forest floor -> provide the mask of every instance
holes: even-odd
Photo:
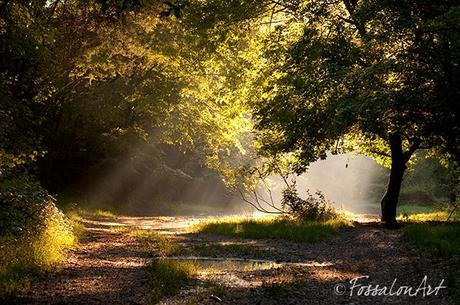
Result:
[[[240,268],[222,261],[219,268],[201,270],[192,282],[181,289],[177,295],[161,300],[162,304],[356,304],[454,304],[447,287],[424,297],[428,289],[421,289],[416,296],[399,295],[387,296],[357,295],[359,289],[354,287],[352,297],[350,280],[360,277],[369,277],[357,279],[355,284],[387,286],[388,290],[393,283],[394,294],[403,285],[414,287],[412,293],[419,287],[436,286],[444,279],[447,266],[440,260],[424,256],[411,250],[402,240],[400,230],[388,230],[371,223],[356,225],[315,243],[301,243],[279,240],[257,240],[227,237],[187,232],[186,228],[200,221],[200,218],[175,217],[118,217],[114,219],[87,217],[83,219],[85,234],[78,247],[70,251],[63,265],[48,273],[32,291],[18,299],[18,304],[79,304],[83,305],[100,304],[149,304],[150,274],[145,266],[154,255],[141,240],[127,231],[113,229],[117,227],[130,227],[158,231],[186,249],[199,249],[210,257],[254,258],[276,262],[278,267],[268,268],[249,267],[243,263]],[[224,247],[230,245],[244,245],[256,251],[230,252],[215,251],[215,245]]]

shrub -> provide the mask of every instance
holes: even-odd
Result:
[[[318,191],[313,196],[307,189],[307,195],[305,199],[299,197],[295,182],[283,190],[282,208],[295,217],[301,220],[310,221],[325,221],[338,218],[338,214],[325,197],[324,194]]]
[[[36,273],[46,269],[63,258],[64,250],[75,244],[76,239],[71,222],[65,216],[56,206],[55,199],[46,192],[38,183],[34,182],[28,177],[23,176],[6,179],[2,179],[0,189],[0,298],[28,289],[33,278]]]
[[[54,200],[46,191],[42,189],[38,183],[32,182],[26,177],[23,176],[19,178],[7,179],[3,179],[0,188],[0,202],[1,206],[0,215],[0,234],[16,236],[26,235],[35,231],[43,225],[48,213],[52,213],[53,208],[49,203]]]

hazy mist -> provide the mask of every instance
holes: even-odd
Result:
[[[385,191],[386,179],[386,170],[371,159],[363,156],[348,153],[339,155],[328,155],[327,160],[320,160],[311,164],[308,170],[305,174],[295,177],[298,192],[301,197],[305,196],[307,190],[313,193],[319,190],[325,194],[327,199],[331,201],[336,208],[359,213],[379,213],[379,201]],[[280,178],[272,177],[270,181],[273,196],[275,202],[280,202],[282,191],[285,185]]]

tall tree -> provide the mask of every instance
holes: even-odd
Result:
[[[294,170],[300,173],[307,169],[309,163],[326,156],[327,151],[338,152],[350,149],[356,149],[392,166],[387,190],[382,200],[382,220],[390,225],[396,223],[396,210],[402,179],[409,160],[418,148],[427,148],[459,159],[460,114],[459,110],[460,92],[458,85],[460,73],[460,7],[457,1],[377,1],[342,0],[337,1],[308,1],[291,4],[290,22],[278,27],[272,37],[271,64],[264,98],[254,104],[254,114],[263,156],[275,156],[287,153],[295,157]],[[291,44],[285,40],[295,40]]]

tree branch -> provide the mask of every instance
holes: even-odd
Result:
[[[376,150],[377,149],[373,149],[369,150],[369,152],[379,155],[387,157],[391,157],[391,155],[382,151]]]
[[[359,22],[353,18],[354,13],[357,3],[357,1],[353,0],[343,0],[343,2],[348,13],[350,17],[351,18],[348,18],[338,15],[339,18],[346,22],[351,24],[355,26],[357,30],[363,39],[366,39],[367,35],[364,24]]]
[[[417,139],[416,139],[409,148],[405,153],[404,151],[404,158],[405,162],[408,162],[414,152],[420,147],[421,141]]]
[[[259,204],[257,205],[252,202],[249,200],[244,196],[244,192],[240,190],[237,191],[240,193],[240,197],[241,197],[243,201],[249,204],[253,207],[258,211],[265,213],[272,214],[281,214],[281,212],[275,211],[269,211],[265,209]]]

